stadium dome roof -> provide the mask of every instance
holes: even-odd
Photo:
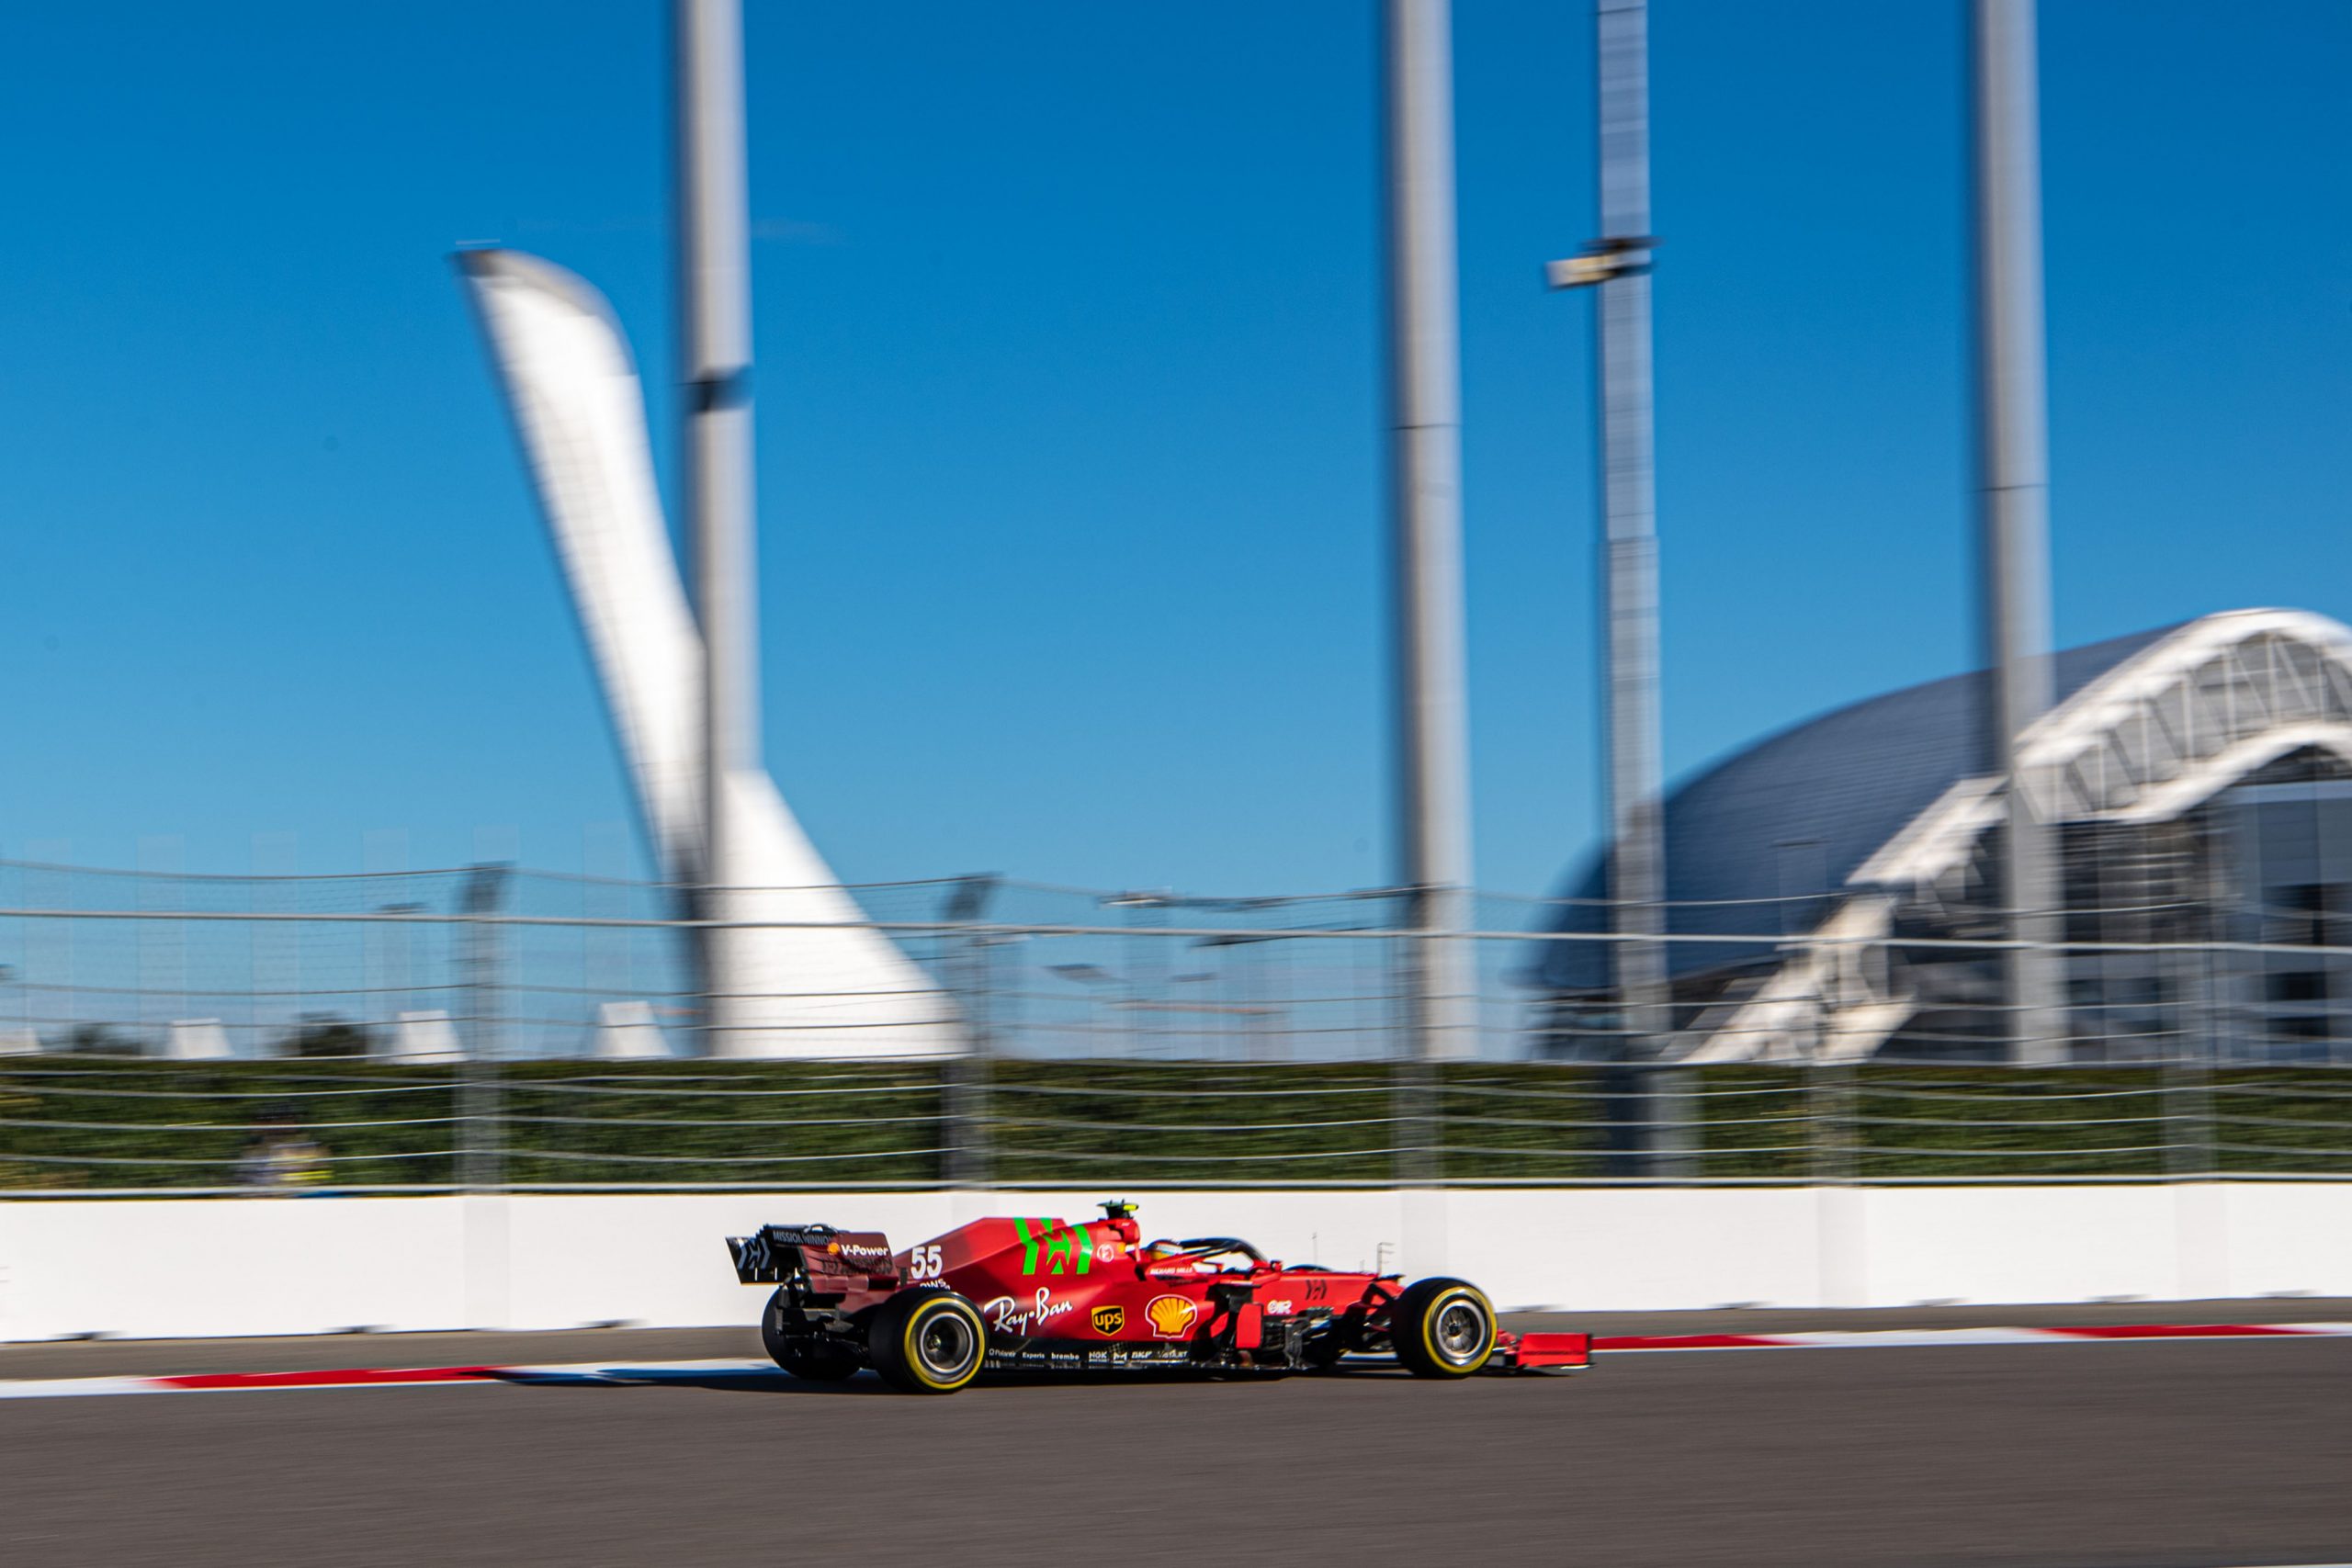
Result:
[[[1782,730],[1685,779],[1668,793],[1664,819],[1669,932],[1675,934],[1747,935],[1776,941],[1791,931],[1786,899],[1836,895],[1875,855],[1962,782],[1990,772],[1983,716],[1989,688],[1989,673],[1979,670],[1862,700]],[[2052,660],[2056,703],[2064,704],[2147,649],[2219,615],[2064,650]],[[1610,982],[1607,943],[1548,942],[1530,978],[1546,989],[1576,991],[1605,987]],[[1608,867],[1605,849],[1592,852],[1572,885],[1552,931],[1597,932],[1607,929]],[[1708,966],[1725,953],[1722,947],[1697,943],[1668,946],[1668,969],[1677,974]],[[1804,849],[1804,885],[1792,886],[1784,869],[1796,846]]]

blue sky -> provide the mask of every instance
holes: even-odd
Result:
[[[1080,884],[1247,892],[1369,886],[1388,876],[1373,10],[1368,3],[823,6],[749,0],[767,740],[778,779],[842,874],[860,881],[987,870]],[[446,253],[487,239],[546,254],[609,293],[649,373],[666,473],[671,406],[663,17],[652,0],[29,8],[1,55],[0,423],[0,854],[243,871],[257,834],[296,835],[302,870],[462,863],[482,847],[570,869],[629,813],[581,648]],[[1812,711],[1969,661],[1961,7],[1938,0],[1661,1],[1655,22],[1659,435],[1668,762],[1678,772]],[[2042,31],[2058,631],[2073,643],[2239,604],[2291,604],[2352,618],[2351,8],[2335,1],[2047,3]],[[1538,265],[1591,233],[1589,17],[1568,1],[1460,0],[1455,7],[1476,863],[1488,886],[1539,890],[1589,840],[1596,793],[1589,302],[1541,291]]]

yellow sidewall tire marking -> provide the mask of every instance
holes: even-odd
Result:
[[[903,1348],[906,1362],[917,1378],[929,1387],[944,1391],[958,1390],[976,1377],[984,1357],[976,1355],[971,1367],[962,1378],[953,1381],[944,1381],[932,1375],[921,1354],[917,1341],[920,1330],[928,1317],[938,1312],[957,1313],[954,1306],[925,1306],[910,1314],[903,1340]],[[981,1332],[977,1322],[972,1322],[976,1335]]]
[[[1493,1314],[1491,1307],[1482,1293],[1472,1287],[1461,1287],[1443,1292],[1430,1303],[1420,1325],[1424,1344],[1433,1364],[1466,1374],[1479,1371],[1490,1358],[1494,1350]],[[1457,1297],[1466,1297],[1475,1303],[1485,1315],[1488,1328],[1487,1344],[1476,1360],[1457,1369],[1439,1348],[1433,1337],[1445,1303]]]

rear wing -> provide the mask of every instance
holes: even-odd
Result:
[[[859,1275],[894,1278],[897,1271],[886,1234],[840,1231],[827,1224],[767,1224],[747,1236],[725,1238],[740,1282],[746,1285],[784,1283],[798,1275]]]

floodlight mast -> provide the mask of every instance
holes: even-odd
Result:
[[[683,380],[685,396],[683,474],[695,603],[704,650],[703,850],[698,903],[704,919],[723,922],[735,917],[746,827],[739,818],[743,795],[729,781],[762,772],[757,622],[757,558],[754,513],[747,183],[741,0],[673,0],[677,180],[676,232]],[[723,924],[702,927],[696,946],[708,1055],[729,1055],[744,1041],[742,933]]]
[[[2052,705],[2047,423],[2034,0],[1975,0],[1973,21],[1974,235],[1976,302],[1979,593],[1982,655],[1992,688],[1985,707],[1987,762],[2008,785],[1999,892],[2014,946],[2005,951],[2005,1033],[2011,1059],[2025,1064],[2066,1060],[2063,966],[2054,944],[2062,934],[2052,826],[2041,820],[2018,766],[2018,739]]]
[[[1610,822],[1608,893],[1623,1057],[1635,1063],[1659,1061],[1670,1048],[1671,1011],[1665,948],[1665,870],[1658,673],[1658,577],[1655,509],[1651,292],[1647,36],[1645,0],[1597,0],[1595,11],[1600,220],[1603,236],[1577,256],[1548,264],[1545,276],[1552,288],[1598,288],[1606,743],[1605,784]],[[1646,1175],[1683,1175],[1691,1142],[1685,1097],[1672,1076],[1650,1077],[1639,1099]]]
[[[1460,396],[1450,0],[1387,0],[1384,46],[1391,425],[1392,570],[1396,669],[1398,863],[1409,901],[1405,954],[1408,1055],[1421,1063],[1474,1054],[1478,1041],[1474,953],[1457,934],[1472,927],[1461,525]],[[1433,1156],[1417,1146],[1399,1166],[1406,1179],[1425,1179]],[[1408,1111],[1408,1146],[1427,1141],[1408,1132],[1426,1127],[1419,1109]]]

